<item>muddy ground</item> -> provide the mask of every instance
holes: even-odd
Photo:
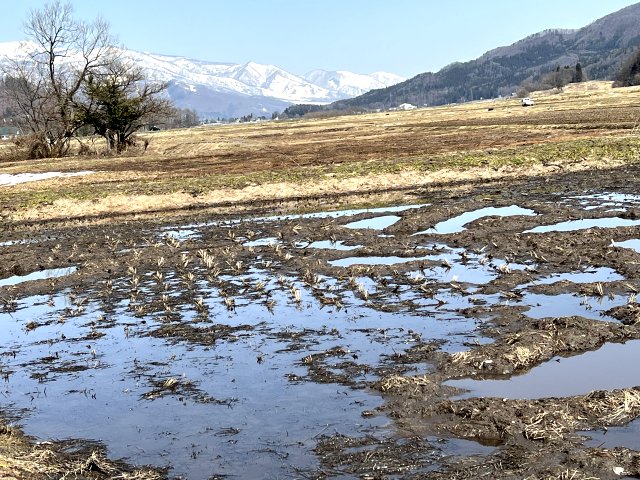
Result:
[[[0,234],[0,319],[30,340],[26,344],[9,335],[0,347],[0,370],[6,382],[5,435],[15,439],[0,448],[0,473],[11,478],[58,478],[74,464],[80,478],[148,478],[141,475],[207,479],[242,475],[242,466],[193,468],[148,456],[152,469],[138,473],[123,464],[106,464],[110,446],[91,449],[102,436],[83,437],[85,415],[77,422],[73,448],[55,447],[46,458],[59,468],[21,467],[16,458],[36,457],[37,441],[70,441],[28,426],[38,415],[40,394],[64,379],[79,385],[93,376],[101,360],[100,344],[117,326],[122,343],[133,337],[162,343],[168,349],[214,353],[249,338],[276,341],[280,349],[255,348],[254,367],[283,364],[295,404],[295,386],[328,385],[347,396],[362,392],[381,401],[355,408],[353,426],[378,419],[386,423],[384,436],[378,429],[354,427],[349,434],[318,424],[312,435],[292,447],[284,437],[256,455],[274,456],[266,471],[294,478],[615,478],[640,476],[640,454],[629,446],[595,446],[585,441],[589,431],[626,425],[640,415],[640,381],[609,387],[606,372],[592,374],[603,387],[567,396],[547,396],[544,385],[535,399],[467,396],[450,380],[511,378],[547,362],[562,362],[602,346],[640,340],[640,313],[634,298],[640,288],[640,252],[616,244],[640,238],[640,182],[635,166],[574,173],[446,184],[392,193],[393,205],[413,208],[386,209],[377,195],[307,197],[291,202],[263,202],[240,214],[193,210],[187,223],[182,216],[151,219],[124,215],[97,224],[83,220],[6,222]],[[238,396],[220,395],[205,384],[174,373],[170,366],[135,360],[132,374],[145,385],[138,401],[149,405],[172,398],[180,405],[203,405],[232,410],[247,400],[240,391]],[[284,313],[294,315],[354,315],[349,324],[288,326],[277,318]],[[571,231],[527,232],[537,227],[569,221],[608,218],[610,223]],[[344,216],[283,216],[297,211],[324,212],[349,204],[376,205],[380,210],[348,213]],[[488,207],[498,208],[450,233],[440,222]],[[24,370],[38,387],[27,402],[10,388]],[[404,326],[405,317],[415,326],[429,320],[443,326],[460,322],[459,330],[444,327],[442,335]],[[222,445],[243,438],[237,425],[228,425],[214,436]],[[361,312],[399,321],[376,327],[359,325]],[[352,346],[351,337],[358,334],[377,346],[373,355]],[[193,436],[193,459],[222,447],[214,443],[204,446]],[[306,451],[314,460],[296,464],[294,448]],[[255,307],[274,320],[258,321],[250,309]],[[30,341],[49,353],[29,356]],[[38,438],[17,441],[21,427]],[[146,462],[133,454],[120,456],[139,466]],[[89,388],[83,397],[104,395]],[[126,311],[130,317],[123,324],[118,313]],[[83,327],[67,331],[80,318]],[[37,313],[48,305],[54,314]],[[348,225],[366,219],[375,223]],[[73,403],[75,395],[59,399]],[[548,383],[563,382],[550,375]],[[620,368],[610,360],[608,370]],[[57,305],[61,293],[67,303]]]

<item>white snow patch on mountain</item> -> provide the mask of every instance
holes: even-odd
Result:
[[[346,71],[337,71],[313,70],[304,75],[305,79],[315,84],[337,93],[342,98],[347,98],[357,96],[373,89],[384,88],[401,82],[406,79],[394,74],[383,72],[377,72],[367,75],[354,73]]]

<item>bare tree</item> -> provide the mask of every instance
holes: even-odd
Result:
[[[103,67],[112,45],[108,24],[99,18],[89,23],[73,19],[72,5],[55,0],[39,10],[32,10],[25,24],[25,30],[33,49],[27,58],[16,62],[6,74],[5,87],[13,110],[17,113],[25,131],[36,135],[40,141],[41,155],[55,157],[67,154],[71,139],[78,128],[82,126],[77,117],[77,107],[81,100],[81,87],[91,72]]]

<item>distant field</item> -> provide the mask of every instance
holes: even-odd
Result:
[[[583,169],[598,165],[638,161],[640,149],[640,88],[611,89],[608,82],[587,82],[566,87],[563,92],[541,92],[533,94],[536,106],[523,108],[518,99],[502,99],[414,110],[319,119],[211,126],[143,134],[151,141],[144,155],[128,157],[75,157],[64,159],[0,163],[0,174],[90,170],[97,173],[86,176],[47,180],[0,188],[0,200],[5,216],[14,219],[34,219],[169,210],[174,212],[191,207],[214,207],[219,203],[330,194],[338,192],[388,190],[443,181],[523,174],[542,174],[560,169]]]

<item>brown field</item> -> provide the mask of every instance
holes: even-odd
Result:
[[[0,173],[92,170],[97,173],[88,176],[28,183],[0,190],[0,202],[5,218],[32,220],[149,212],[178,213],[182,210],[261,200],[408,189],[437,182],[484,178],[527,173],[542,174],[560,169],[581,169],[633,159],[638,150],[637,129],[640,119],[640,88],[611,89],[608,83],[590,82],[567,86],[563,92],[542,92],[534,95],[536,106],[523,109],[517,99],[503,99],[401,112],[392,112],[321,119],[201,127],[140,135],[151,142],[145,154],[122,157],[73,157],[62,160],[0,162]],[[94,142],[99,150],[99,141],[85,138],[84,143]]]

